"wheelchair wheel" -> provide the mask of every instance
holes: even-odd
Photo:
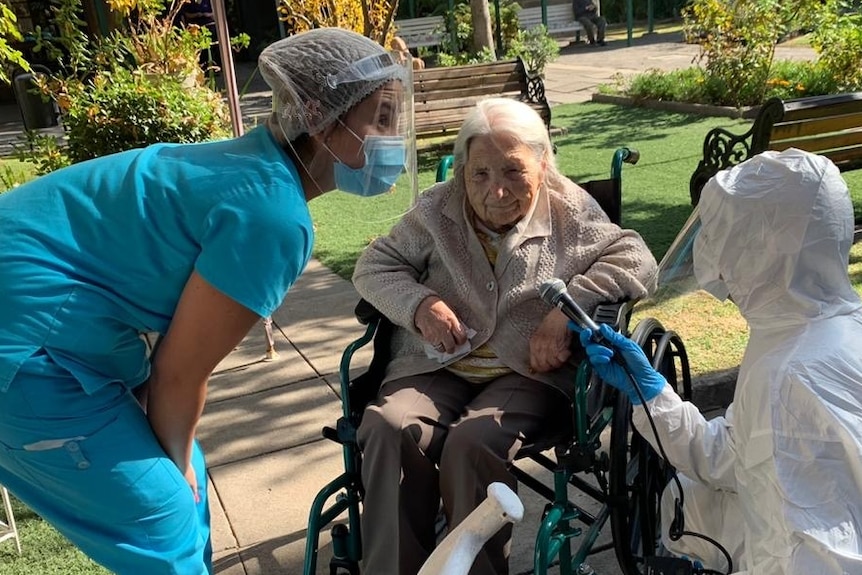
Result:
[[[641,575],[645,574],[644,557],[655,555],[660,545],[660,500],[664,488],[671,478],[673,470],[631,426],[632,407],[627,397],[620,393],[617,397],[611,426],[609,488],[611,502],[611,528],[617,558],[624,575]],[[640,322],[630,337],[643,348],[655,367],[684,399],[691,398],[691,382],[687,356],[681,340],[675,333],[666,331],[657,320],[650,318]]]

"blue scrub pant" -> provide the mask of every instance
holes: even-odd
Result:
[[[78,381],[43,352],[29,359],[19,371],[7,392],[0,392],[0,482],[97,562],[119,575],[207,575],[212,573],[209,517],[204,456],[196,442],[192,459],[197,477],[200,501],[197,505],[187,482],[156,440],[142,409],[125,386],[113,383],[92,394],[85,393]]]

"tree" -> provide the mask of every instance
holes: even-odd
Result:
[[[278,10],[280,19],[285,22],[290,32],[294,33],[321,27],[338,27],[352,30],[387,47],[394,34],[393,22],[400,0],[306,0],[300,3],[293,0],[280,0]]]
[[[490,54],[492,58],[496,57],[489,6],[487,0],[470,0],[471,11],[473,24],[473,49],[475,53],[479,53],[486,49]]]

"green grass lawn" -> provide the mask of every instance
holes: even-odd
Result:
[[[31,179],[35,173],[34,165],[12,158],[0,158],[0,193],[16,186]]]
[[[110,572],[93,562],[54,529],[31,510],[13,498],[13,508],[22,544],[22,554],[18,555],[13,541],[0,542],[0,575],[108,575]]]

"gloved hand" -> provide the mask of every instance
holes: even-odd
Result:
[[[570,327],[580,332],[580,340],[587,353],[590,362],[602,380],[625,393],[633,405],[639,405],[641,401],[628,374],[619,361],[611,361],[615,353],[622,359],[640,389],[644,401],[649,401],[658,395],[667,383],[664,377],[653,368],[643,351],[636,343],[620,334],[604,323],[599,327],[602,338],[614,349],[592,341],[592,330],[579,328],[570,323]]]

